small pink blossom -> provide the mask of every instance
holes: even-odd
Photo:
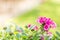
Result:
[[[49,36],[52,36],[52,33],[51,32],[47,32],[48,37]]]
[[[37,31],[38,29],[38,27],[36,25],[33,29]]]
[[[38,18],[37,22],[43,24],[44,24],[45,20],[46,22],[46,17],[42,17]]]
[[[50,26],[46,24],[45,26],[44,24],[44,30],[47,31],[49,30]]]
[[[51,25],[51,28],[55,29],[57,25],[56,24],[54,21]]]
[[[31,25],[32,24],[28,24],[28,29]]]
[[[53,21],[49,18],[47,18],[47,21],[46,19],[45,24],[51,25]]]
[[[41,38],[40,40],[44,40],[44,35],[41,35],[40,39]]]

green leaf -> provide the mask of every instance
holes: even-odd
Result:
[[[35,33],[34,37],[33,35],[33,40],[39,40],[40,37],[39,37],[38,33]]]
[[[54,35],[53,36],[52,40],[59,40],[59,37],[58,37]]]
[[[20,34],[18,32],[16,35],[16,39],[19,40],[20,38]]]
[[[60,37],[60,33],[57,31],[56,30],[56,34]]]
[[[22,36],[20,36],[24,39],[27,39],[28,37],[26,33],[22,33]]]
[[[57,38],[56,36],[56,40],[59,40],[58,36]]]
[[[17,36],[15,37],[20,38],[20,34],[19,33],[15,35]]]

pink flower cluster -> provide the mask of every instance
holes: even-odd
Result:
[[[52,20],[49,18],[43,17],[39,17],[37,21],[37,22],[42,24],[44,27],[43,27],[45,31],[48,31],[50,27],[51,28],[56,28],[56,23]]]

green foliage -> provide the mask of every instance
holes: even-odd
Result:
[[[38,31],[35,31],[35,30],[32,31],[32,29],[34,28],[34,25],[32,26],[28,29],[28,27],[26,26],[25,29],[23,30],[24,29],[18,26],[14,26],[15,28],[14,31],[11,30],[11,28],[13,28],[13,26],[12,27],[10,26],[10,27],[8,26],[8,27],[5,27],[2,29],[3,31],[0,30],[0,38],[1,40],[40,40],[41,32],[40,29]],[[59,38],[60,36],[59,35],[60,35],[60,33],[59,32],[56,32],[56,33],[59,37],[56,36],[54,36],[51,38],[52,40],[59,40]],[[50,38],[49,36],[46,35],[46,36],[44,36],[45,40],[50,40],[49,38]],[[3,31],[5,31],[3,32]]]

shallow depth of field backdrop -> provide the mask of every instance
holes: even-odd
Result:
[[[52,30],[52,31],[54,35],[55,31],[60,31],[60,1],[58,0],[47,0],[49,1],[45,2],[41,5],[40,5],[33,9],[29,11],[28,11],[24,14],[15,18],[14,17],[14,22],[20,26],[21,26],[21,27],[26,25],[29,24],[34,24],[38,25],[40,24],[36,23],[36,19],[40,16],[44,16],[48,17],[52,19],[56,22],[57,26],[58,27],[54,30]]]

